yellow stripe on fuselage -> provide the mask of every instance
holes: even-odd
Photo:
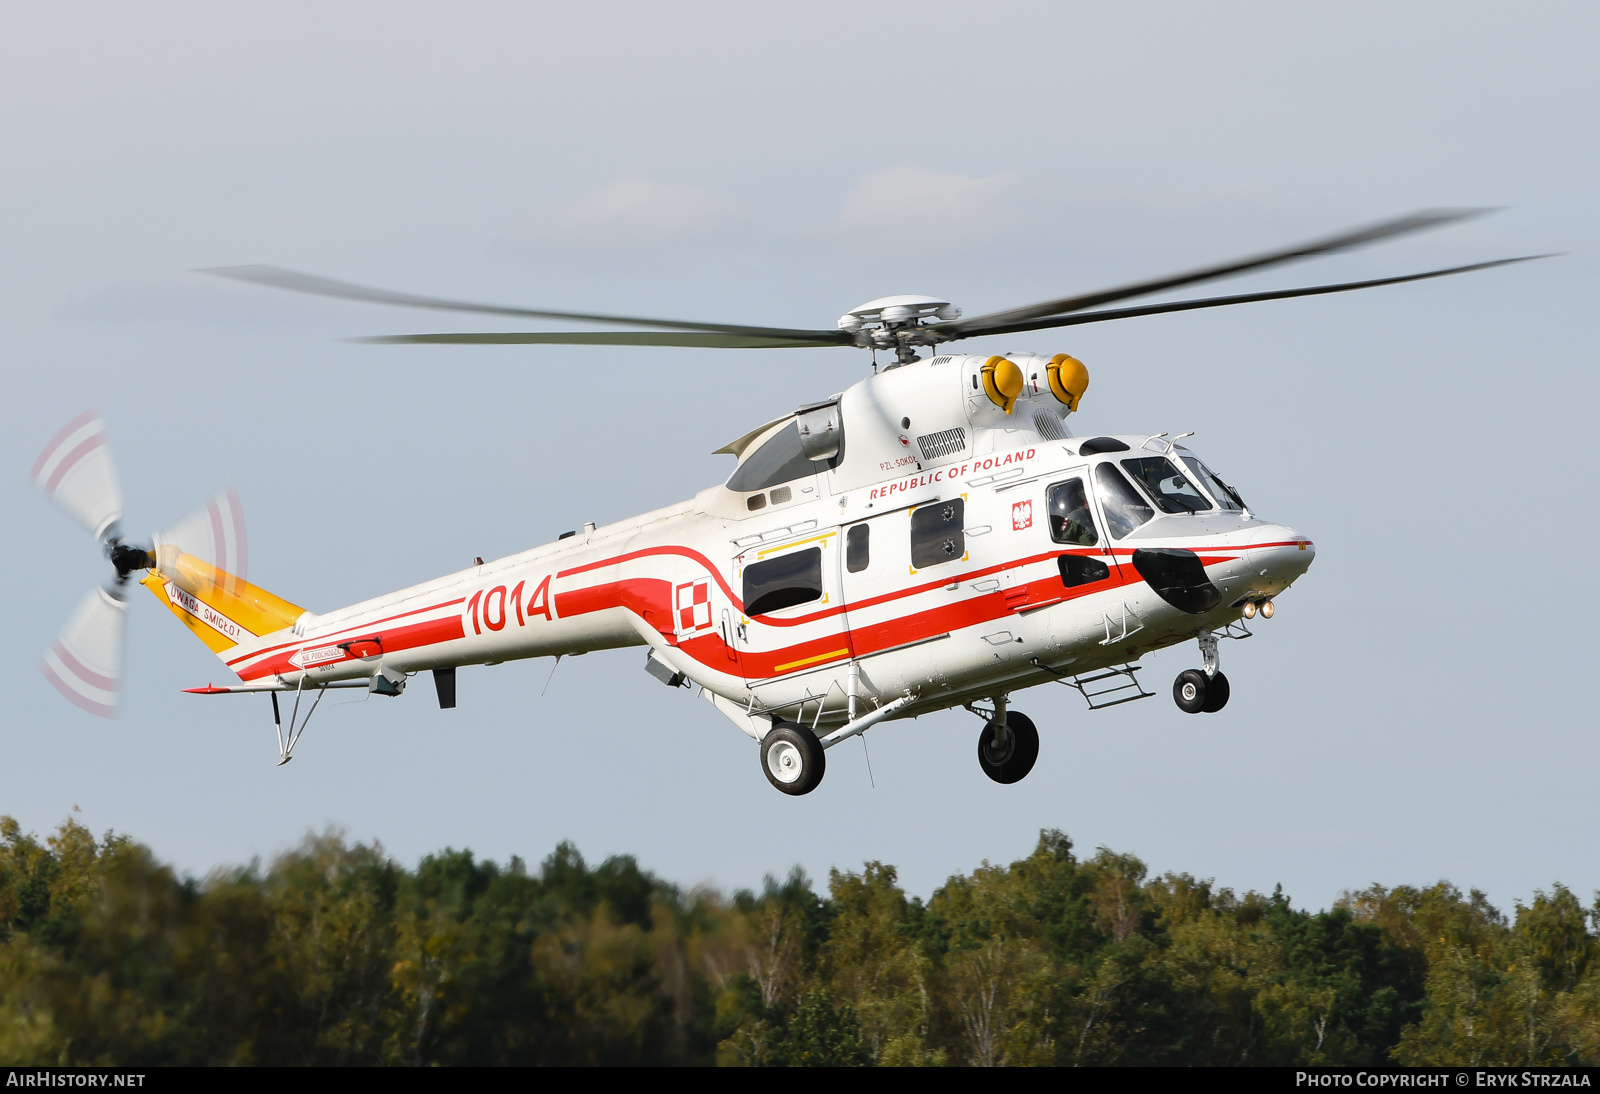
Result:
[[[790,670],[832,659],[847,655],[850,651],[847,649],[842,649],[775,666],[774,672],[780,674]]]

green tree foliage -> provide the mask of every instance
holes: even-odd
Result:
[[[592,866],[565,843],[532,872],[516,857],[506,867],[449,849],[405,870],[376,847],[317,837],[272,863],[184,879],[138,844],[112,833],[97,839],[73,819],[42,841],[0,817],[0,1062],[7,1064],[719,1064],[740,1066],[1224,1064],[1594,1064],[1600,1061],[1600,910],[1558,885],[1508,916],[1448,884],[1353,891],[1327,912],[1296,910],[1284,893],[1238,895],[1182,873],[1152,878],[1139,859],[1103,849],[1081,860],[1064,834],[1046,831],[1027,859],[954,877],[925,901],[905,894],[889,864],[830,874],[825,895],[801,872],[731,896],[674,888],[622,856]]]

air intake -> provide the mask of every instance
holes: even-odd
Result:
[[[918,437],[918,443],[924,460],[931,461],[965,451],[966,447],[964,430],[959,427]]]
[[[1034,410],[1032,417],[1035,427],[1042,437],[1048,440],[1063,440],[1068,437],[1060,419],[1054,414],[1045,409],[1040,408]]]

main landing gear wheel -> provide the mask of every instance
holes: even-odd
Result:
[[[1218,671],[1209,680],[1206,690],[1205,699],[1202,709],[1203,713],[1215,713],[1220,711],[1227,703],[1230,696],[1230,687],[1228,679],[1222,672]]]
[[[987,776],[998,783],[1011,784],[1021,780],[1031,771],[1038,757],[1039,737],[1034,723],[1025,715],[1015,711],[1007,711],[1005,718],[1005,734],[997,744],[994,722],[986,724],[980,734],[978,745],[978,757],[980,765]]]
[[[1202,670],[1190,669],[1180,673],[1173,684],[1173,696],[1176,704],[1184,713],[1195,714],[1203,712],[1206,708],[1208,693],[1210,689],[1210,680]]]
[[[1217,713],[1228,703],[1231,691],[1227,677],[1220,671],[1209,677],[1202,670],[1190,669],[1178,674],[1173,687],[1173,697],[1178,707],[1186,713]]]
[[[813,732],[805,726],[778,721],[763,739],[760,744],[762,767],[770,783],[781,792],[796,796],[807,794],[821,782],[825,772],[825,753],[821,743]]]

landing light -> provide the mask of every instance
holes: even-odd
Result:
[[[1245,619],[1254,618],[1257,613],[1257,604],[1253,601],[1248,601],[1242,606],[1241,612]]]
[[[1272,600],[1267,600],[1260,605],[1260,614],[1265,618],[1271,618],[1275,610]]]

